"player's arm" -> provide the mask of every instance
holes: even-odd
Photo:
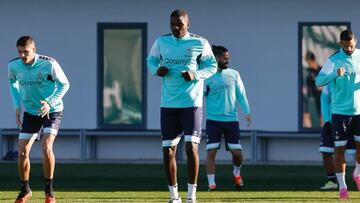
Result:
[[[197,80],[203,80],[208,78],[214,74],[217,70],[217,63],[215,58],[211,49],[211,47],[207,40],[205,40],[204,43],[204,48],[201,54],[200,58],[200,62],[202,63],[199,67],[199,69],[194,71],[189,71],[194,75],[194,79]]]
[[[236,73],[236,97],[244,114],[246,115],[246,119],[248,123],[247,125],[249,126],[251,124],[252,120],[250,109],[248,101],[246,94],[246,91],[242,81],[239,73]]]
[[[70,86],[70,84],[65,74],[59,64],[54,60],[52,63],[52,67],[51,74],[52,78],[56,84],[56,90],[53,92],[54,93],[44,100],[48,103],[50,107],[60,102],[60,101],[68,90]]]
[[[9,66],[8,67],[8,81],[10,93],[12,100],[14,110],[15,108],[16,114],[15,112],[16,123],[19,129],[21,128],[21,122],[20,118],[21,110],[20,102],[19,85],[15,75],[14,74]]]
[[[324,123],[331,120],[330,117],[331,116],[330,107],[331,99],[329,91],[329,86],[327,85],[325,86],[323,86],[321,94],[321,112],[323,119]]]
[[[323,86],[327,84],[333,80],[337,78],[338,74],[334,69],[333,63],[332,63],[330,59],[327,59],[327,60],[323,66],[320,72],[316,78],[315,82],[317,87],[319,87]]]
[[[147,65],[151,73],[151,74],[162,77],[166,75],[168,72],[169,71],[168,68],[163,66],[159,67],[161,57],[159,48],[158,43],[158,41],[156,40],[153,45],[148,56],[147,61]]]

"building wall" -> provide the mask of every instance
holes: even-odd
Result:
[[[254,119],[253,125],[249,128],[244,127],[242,117],[240,122],[242,129],[254,129],[274,131],[298,131],[298,22],[317,21],[329,22],[336,21],[350,21],[354,33],[360,33],[360,23],[358,15],[359,1],[349,0],[344,3],[333,0],[308,0],[298,1],[276,0],[229,0],[225,1],[209,0],[178,0],[174,1],[162,0],[110,0],[102,1],[96,0],[56,1],[36,0],[30,1],[20,0],[0,1],[1,48],[0,61],[0,92],[2,96],[0,100],[0,128],[15,128],[14,111],[11,106],[11,100],[8,92],[7,75],[7,62],[13,58],[17,57],[15,43],[20,35],[31,35],[36,39],[38,52],[56,58],[61,64],[71,83],[70,90],[64,99],[65,105],[63,128],[88,129],[96,128],[97,90],[96,76],[97,68],[97,22],[148,22],[148,51],[157,36],[169,33],[169,15],[172,10],[180,8],[186,10],[190,14],[191,31],[207,38],[211,44],[224,45],[231,51],[231,67],[239,70],[246,88]],[[160,129],[159,112],[161,84],[160,79],[152,76],[148,73],[147,94],[147,129]],[[112,141],[105,138],[100,141],[99,148],[103,148],[110,145]],[[288,143],[276,142],[268,145],[277,148]],[[282,157],[283,153],[274,153],[269,154],[269,158]],[[314,142],[307,142],[306,147],[312,147]],[[64,157],[73,158],[71,155],[64,153]],[[147,146],[160,144],[149,142]],[[107,157],[102,154],[98,154],[99,157]]]
[[[239,70],[245,83],[254,118],[254,122],[251,129],[290,131],[296,131],[298,127],[298,94],[297,35],[298,21],[350,21],[356,34],[360,32],[357,9],[360,2],[353,0],[347,1],[346,5],[334,0],[296,1],[277,0],[269,1],[264,0],[242,1],[235,0],[219,1],[212,0],[204,1],[128,0],[115,0],[99,1],[95,0],[57,1],[35,0],[31,1],[21,0],[0,1],[0,15],[2,51],[0,55],[0,74],[4,78],[0,80],[0,91],[3,95],[0,101],[1,114],[0,119],[0,128],[11,128],[15,127],[6,78],[7,72],[6,67],[9,60],[17,56],[15,45],[17,38],[22,35],[33,35],[37,42],[38,53],[49,55],[55,58],[59,61],[71,82],[71,89],[65,97],[65,115],[63,123],[63,128],[96,128],[96,99],[97,42],[96,27],[98,22],[148,22],[148,51],[157,36],[169,33],[169,15],[172,10],[179,8],[187,10],[190,16],[191,26],[190,31],[206,37],[213,44],[222,44],[230,49],[232,57],[231,66]],[[161,84],[159,79],[148,74],[148,98],[147,102],[148,110],[147,129],[159,129],[159,110]]]

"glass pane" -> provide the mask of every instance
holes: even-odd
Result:
[[[301,105],[302,113],[302,128],[320,128],[322,125],[322,119],[320,105],[321,88],[316,87],[315,82],[315,78],[319,72],[321,67],[329,56],[339,49],[340,34],[343,30],[347,29],[347,25],[336,24],[332,25],[331,24],[323,25],[320,24],[316,25],[306,24],[301,27],[302,34],[301,47],[302,85],[301,89],[302,99]],[[312,57],[316,58],[314,64],[314,60],[306,60]]]
[[[103,103],[103,117],[104,124],[126,124],[137,125],[142,123],[142,60],[142,29],[106,29],[104,32],[104,66]]]

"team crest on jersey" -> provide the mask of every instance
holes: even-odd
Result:
[[[44,80],[43,74],[40,72],[36,75],[37,80],[42,81]]]
[[[191,48],[187,48],[189,49],[186,49],[186,54],[183,56],[188,57],[192,57],[193,53],[193,50]]]

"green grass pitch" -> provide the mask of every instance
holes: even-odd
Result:
[[[54,185],[56,198],[58,203],[67,202],[71,203],[80,202],[120,202],[167,202],[169,197],[163,166],[159,164],[57,164],[56,168]],[[324,184],[325,178],[322,166],[276,165],[244,165],[242,171],[245,187],[243,191],[235,191],[232,182],[232,165],[218,165],[216,176],[218,191],[214,192],[207,192],[207,184],[205,168],[202,164],[200,168],[197,197],[199,203],[204,202],[338,202],[337,191],[320,191],[319,187]],[[0,164],[0,203],[13,202],[18,192],[19,183],[16,163],[1,163]],[[29,203],[43,202],[43,181],[41,164],[32,164],[30,185],[33,191],[33,196]],[[181,197],[186,199],[186,166],[179,163],[178,172],[178,180]],[[360,202],[360,192],[356,191],[355,183],[351,179],[351,169],[348,167],[347,182],[350,191],[350,198],[347,202]]]

